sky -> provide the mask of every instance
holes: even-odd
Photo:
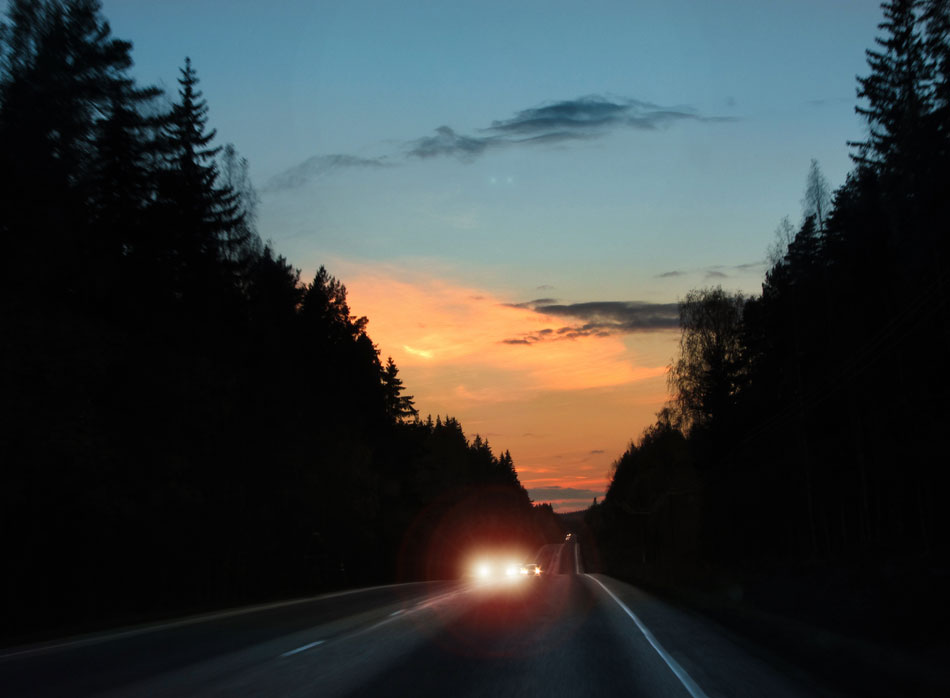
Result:
[[[498,453],[508,450],[531,497],[566,511],[585,507],[607,489],[609,468],[667,400],[666,371],[678,348],[677,301],[693,288],[716,286],[753,295],[761,290],[767,248],[783,215],[798,223],[808,164],[815,157],[834,188],[851,168],[846,141],[860,139],[866,130],[855,114],[855,75],[867,73],[864,50],[872,46],[881,9],[871,0],[419,1],[103,0],[103,10],[116,36],[133,41],[136,79],[174,91],[184,56],[192,57],[220,143],[231,142],[248,161],[261,198],[258,230],[310,280],[320,264],[345,283],[352,311],[369,318],[368,332],[384,357],[393,356],[421,414],[456,416],[470,437],[480,433]]]

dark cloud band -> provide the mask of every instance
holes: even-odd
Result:
[[[480,131],[486,135],[474,136],[460,135],[448,126],[439,127],[434,135],[411,141],[407,154],[414,157],[453,156],[469,162],[489,149],[505,146],[532,144],[548,144],[600,137],[613,130],[628,128],[651,131],[684,120],[707,122],[733,121],[734,117],[707,117],[688,107],[665,107],[634,99],[587,96],[580,98],[555,102],[519,111],[511,118],[492,122],[491,126]]]
[[[571,339],[590,336],[605,337],[614,335],[675,329],[679,326],[679,312],[677,303],[650,303],[635,301],[607,301],[567,304],[555,304],[552,299],[538,299],[533,301],[508,305],[512,307],[532,310],[542,315],[577,319],[580,323],[534,331],[519,337],[504,339],[502,343],[528,345],[544,341]]]

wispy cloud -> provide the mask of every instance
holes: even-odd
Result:
[[[440,126],[433,135],[410,141],[407,156],[425,158],[437,156],[453,156],[465,161],[471,161],[490,149],[520,145],[541,145],[596,138],[618,129],[656,130],[679,121],[719,122],[732,121],[735,117],[715,117],[705,116],[687,106],[666,107],[634,99],[593,95],[569,100],[553,102],[519,111],[513,117],[493,121],[489,127],[480,130],[481,135],[461,135],[448,126]]]
[[[265,192],[297,188],[316,177],[332,173],[341,169],[362,168],[379,168],[390,167],[395,165],[384,156],[372,158],[366,158],[344,154],[332,154],[330,155],[316,155],[270,178],[261,190]]]
[[[527,302],[507,305],[514,308],[528,309],[545,316],[573,318],[581,322],[554,328],[544,328],[501,340],[505,344],[533,345],[541,342],[592,337],[608,337],[613,335],[675,329],[679,323],[678,305],[674,303],[650,303],[638,301],[604,301],[568,304],[558,304],[552,299],[543,298]]]
[[[466,161],[472,160],[490,147],[500,144],[495,139],[466,136],[458,134],[448,126],[439,126],[433,136],[423,137],[411,142],[407,155],[422,158],[429,158],[439,156],[450,155]]]
[[[734,121],[735,117],[707,116],[688,106],[667,107],[636,99],[611,96],[590,95],[573,99],[552,102],[518,111],[510,118],[494,120],[489,127],[478,129],[478,134],[461,134],[449,125],[438,126],[432,134],[407,142],[400,156],[368,158],[345,154],[316,155],[272,177],[261,190],[266,192],[297,188],[315,177],[347,168],[377,168],[394,166],[400,158],[427,159],[449,156],[469,163],[492,149],[516,146],[540,146],[601,137],[613,131],[622,129],[655,130],[681,121],[712,122]]]
[[[669,270],[655,275],[655,278],[673,278],[692,275],[703,275],[706,279],[717,278],[729,278],[730,272],[745,273],[752,271],[758,272],[764,270],[767,265],[765,260],[743,263],[735,265],[715,265],[697,268]]]

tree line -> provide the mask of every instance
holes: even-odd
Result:
[[[533,547],[558,534],[551,507],[533,507],[507,453],[497,456],[480,436],[470,440],[453,417],[421,420],[391,358],[384,362],[367,332],[367,319],[351,314],[344,284],[321,267],[310,282],[259,236],[249,166],[232,145],[219,146],[195,68],[186,57],[173,95],[132,79],[132,44],[113,37],[97,0],[12,0],[0,29],[0,337],[0,462],[0,528],[4,558],[2,633],[10,637],[353,585],[456,575],[462,543],[502,539]]]
[[[845,183],[832,193],[815,161],[807,174],[802,223],[796,228],[786,219],[779,228],[760,296],[747,297],[718,288],[693,289],[680,302],[681,344],[667,375],[672,398],[654,422],[614,464],[607,496],[586,513],[608,570],[660,584],[741,585],[782,571],[857,566],[871,575],[912,567],[917,572],[900,596],[939,597],[939,568],[948,543],[946,436],[950,388],[945,362],[950,353],[950,257],[950,5],[944,0],[888,0],[874,48],[867,51],[868,73],[857,80],[858,109],[867,126],[865,139],[849,143],[854,165]]]

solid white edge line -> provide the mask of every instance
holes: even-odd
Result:
[[[700,687],[679,664],[660,644],[652,633],[632,611],[605,585],[598,579],[590,574],[583,575],[591,579],[604,589],[607,593],[627,614],[635,623],[649,643],[664,661],[693,698],[708,698]]]
[[[307,650],[314,647],[324,643],[323,639],[318,641],[312,642],[297,648],[284,653],[279,656],[283,657],[288,657]]]

